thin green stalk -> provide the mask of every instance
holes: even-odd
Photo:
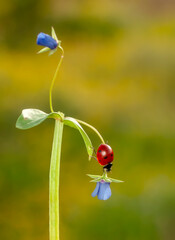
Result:
[[[96,128],[95,128],[91,125],[81,120],[76,119],[78,123],[79,122],[81,124],[82,124],[92,129],[99,137],[103,144],[105,144],[105,142],[103,138]]]
[[[62,141],[63,129],[63,125],[64,125],[62,121],[56,118],[55,123],[54,135],[53,139],[52,150],[50,167],[49,186],[49,230],[50,240],[59,240],[59,188],[60,168],[60,163],[61,149]],[[61,116],[64,117],[64,116],[65,115]]]
[[[52,99],[52,92],[55,81],[56,78],[61,65],[62,61],[64,57],[64,51],[62,47],[60,46],[58,47],[61,49],[62,53],[60,60],[58,64],[53,78],[51,84],[50,88],[49,95],[50,108],[51,112],[54,112],[53,108]]]

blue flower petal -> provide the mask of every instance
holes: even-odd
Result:
[[[98,183],[97,181],[96,187],[92,194],[92,197],[95,197],[98,193],[100,185],[99,181]]]
[[[37,37],[37,44],[43,46],[47,47],[51,49],[55,49],[58,45],[58,44],[55,39],[50,36],[50,35],[43,33],[39,33]]]
[[[110,198],[111,194],[110,183],[108,182],[103,182],[105,183],[100,183],[100,185],[99,190],[97,195],[99,200],[106,200]]]

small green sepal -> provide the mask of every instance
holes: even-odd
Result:
[[[52,50],[51,49],[48,55],[50,56],[56,52],[57,50],[57,48],[56,48]]]
[[[58,43],[59,41],[57,37],[56,33],[53,27],[51,27],[51,32],[52,38],[54,38]]]
[[[43,53],[51,50],[49,49],[51,48],[45,47],[44,48],[37,52],[37,54]]]
[[[101,178],[97,178],[90,181],[91,182],[100,182],[101,180]]]
[[[98,175],[94,175],[88,174],[86,175],[93,179],[94,180],[89,181],[92,182],[99,182],[103,180],[106,182],[115,182],[116,183],[123,182],[123,181],[111,178],[108,177],[106,172],[104,172],[104,173],[102,176]]]
[[[119,182],[124,182],[124,181],[111,178],[108,178],[110,182],[121,183]]]
[[[89,177],[94,179],[103,177],[99,175],[95,175],[87,174],[88,177],[89,175]]]
[[[58,48],[59,47],[61,46],[61,42],[62,41],[58,40],[58,38],[55,31],[53,27],[51,29],[51,34],[53,39],[55,39],[58,44]]]

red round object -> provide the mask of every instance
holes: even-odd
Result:
[[[97,152],[97,159],[100,165],[104,166],[112,162],[114,158],[113,150],[112,149],[109,145],[105,144],[101,144],[98,149]]]

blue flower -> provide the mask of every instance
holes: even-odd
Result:
[[[110,198],[111,196],[110,182],[106,182],[103,180],[102,179],[99,183],[98,181],[95,189],[92,194],[92,197],[95,197],[97,194],[98,199],[101,200],[106,200]]]
[[[58,45],[57,41],[49,35],[44,33],[39,33],[37,37],[37,44],[43,46],[47,47],[51,49],[55,49]]]

